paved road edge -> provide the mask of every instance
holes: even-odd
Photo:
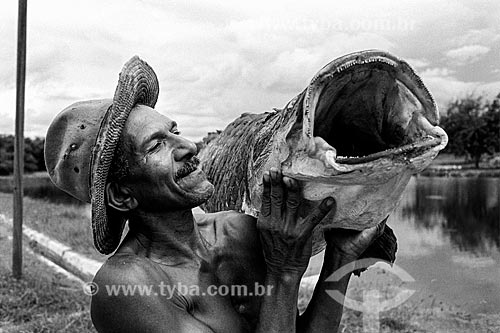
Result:
[[[86,257],[75,251],[70,247],[50,238],[45,235],[26,226],[23,226],[23,234],[28,241],[28,245],[32,248],[34,252],[39,254],[45,257],[54,263],[80,278],[82,281],[91,281],[103,263]],[[12,229],[12,219],[8,218],[3,214],[0,214],[0,222],[7,225]]]

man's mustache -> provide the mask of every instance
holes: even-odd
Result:
[[[176,181],[186,176],[192,172],[197,169],[198,165],[200,164],[200,160],[195,156],[193,156],[187,161],[185,163],[180,169],[178,169],[176,173],[174,178]]]

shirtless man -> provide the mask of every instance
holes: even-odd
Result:
[[[149,66],[135,57],[124,66],[114,100],[84,102],[65,109],[52,124],[47,135],[47,168],[55,184],[83,200],[88,200],[86,191],[90,192],[93,209],[93,228],[96,247],[103,253],[111,253],[115,247],[103,242],[102,234],[120,238],[123,221],[128,220],[129,231],[114,253],[101,268],[93,280],[100,290],[92,297],[91,312],[93,322],[98,332],[311,332],[336,331],[342,315],[342,305],[330,298],[325,290],[338,290],[344,294],[349,280],[349,274],[335,284],[324,280],[338,268],[357,259],[382,232],[385,224],[360,232],[350,232],[343,230],[329,230],[324,233],[327,244],[322,272],[312,299],[305,313],[298,317],[297,300],[300,280],[311,256],[311,234],[313,229],[335,205],[329,197],[304,220],[297,215],[300,197],[299,184],[274,169],[265,174],[261,213],[258,219],[232,211],[193,216],[192,209],[210,198],[213,188],[199,167],[196,145],[181,136],[174,121],[152,109],[154,102],[143,94],[134,94],[134,80],[123,81],[137,74],[137,68],[151,75]],[[117,110],[124,92],[139,97],[131,103],[118,137],[110,138],[105,136],[114,135],[112,118],[124,110]],[[253,292],[257,284],[266,289],[264,295],[215,293],[222,286],[246,286],[246,291]],[[110,169],[102,174],[102,161],[109,157],[104,151],[109,140],[117,140]],[[152,287],[149,294],[119,292],[114,294],[109,291],[118,286],[137,288]],[[69,135],[73,127],[96,132]],[[182,293],[183,286],[198,293]],[[101,186],[105,201],[99,202]],[[80,114],[86,114],[85,122]],[[79,196],[80,187],[85,188]],[[102,208],[106,216],[102,218]]]

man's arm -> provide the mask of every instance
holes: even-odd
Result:
[[[272,168],[270,173],[265,173],[263,180],[264,188],[262,198],[262,205],[259,217],[257,221],[257,226],[260,232],[262,248],[267,268],[266,285],[271,287],[271,294],[263,297],[260,310],[257,332],[296,332],[297,299],[300,280],[308,264],[312,249],[311,233],[314,228],[320,222],[333,206],[333,199],[326,200],[310,215],[304,219],[298,218],[298,210],[300,199],[300,192],[297,182],[287,177],[282,177],[280,172]]]
[[[345,295],[348,285],[352,273],[348,273],[337,281],[327,282],[325,280],[336,271],[343,266],[350,264],[352,267],[348,271],[352,272],[355,268],[354,263],[370,245],[375,240],[382,234],[385,226],[385,220],[378,225],[360,232],[350,230],[334,229],[325,231],[325,239],[327,242],[322,270],[311,300],[305,312],[298,320],[298,332],[337,332],[341,319],[343,311],[343,302],[338,302],[327,294],[326,290],[333,291],[339,291],[341,295]]]
[[[341,295],[345,295],[351,275],[351,272],[344,276],[340,280],[333,282],[325,282],[326,279],[337,270],[349,262],[334,254],[327,244],[327,250],[325,250],[325,254],[323,266],[311,300],[306,310],[298,319],[298,332],[337,332],[343,313],[343,303],[338,302],[328,295],[326,291],[339,291]]]
[[[176,300],[161,294],[162,290],[158,286],[162,283],[156,273],[146,265],[137,260],[121,259],[115,260],[110,263],[106,263],[97,274],[94,280],[100,290],[92,297],[91,310],[92,321],[98,332],[187,332],[213,332],[210,328],[189,314],[186,309],[182,308],[182,302],[176,302]],[[144,288],[142,296],[137,287]],[[150,292],[145,292],[151,286]]]

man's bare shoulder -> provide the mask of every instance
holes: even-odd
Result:
[[[93,281],[98,288],[98,292],[92,296],[92,308],[99,308],[110,303],[121,302],[128,300],[132,295],[127,295],[121,288],[139,288],[133,286],[144,286],[157,285],[161,283],[169,283],[170,281],[167,275],[156,267],[149,259],[132,254],[115,254],[108,259],[96,274]],[[145,297],[144,300],[151,301],[154,297]],[[113,293],[118,289],[119,293]]]
[[[94,278],[94,282],[98,284],[118,284],[143,283],[165,279],[166,275],[163,271],[157,268],[155,264],[146,258],[131,254],[126,253],[122,254],[116,254],[110,257],[103,265]]]

